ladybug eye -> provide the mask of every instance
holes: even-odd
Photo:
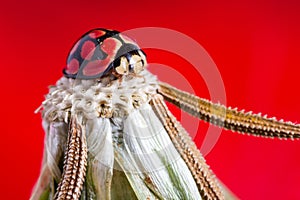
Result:
[[[134,72],[134,65],[130,64],[129,65],[129,70],[130,72]]]

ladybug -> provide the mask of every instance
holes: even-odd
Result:
[[[111,75],[117,78],[120,76],[130,74],[137,74],[143,70],[146,64],[146,55],[138,46],[134,41],[117,31],[113,30],[109,30],[101,28],[97,28],[85,33],[74,45],[69,53],[66,66],[63,70],[64,75],[69,78],[90,79],[100,78],[109,75]]]

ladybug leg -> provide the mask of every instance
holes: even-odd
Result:
[[[119,79],[123,76],[114,70],[111,71],[112,76],[116,79]]]
[[[119,85],[121,85],[123,81],[123,76],[120,76],[118,79]]]

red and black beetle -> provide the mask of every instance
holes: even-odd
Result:
[[[109,30],[101,28],[97,28],[90,31],[83,35],[75,44],[68,55],[66,67],[63,70],[64,75],[69,78],[90,79],[100,78],[107,75],[122,75],[132,73],[137,74],[143,69],[146,64],[146,57],[144,52],[130,39],[119,32],[114,30]]]

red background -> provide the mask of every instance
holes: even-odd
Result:
[[[38,177],[42,154],[44,133],[41,127],[41,117],[32,113],[40,104],[48,90],[47,86],[55,83],[60,76],[69,50],[78,37],[90,29],[97,27],[103,27],[123,31],[133,28],[151,26],[170,28],[188,35],[197,41],[206,49],[217,64],[225,84],[228,105],[268,114],[296,122],[300,120],[300,99],[299,86],[300,5],[298,1],[245,1],[201,1],[195,0],[184,3],[184,1],[151,1],[147,2],[134,0],[130,1],[65,1],[61,4],[56,1],[10,1],[1,2],[0,14],[1,98],[1,127],[2,137],[0,141],[1,162],[0,173],[1,180],[0,184],[1,199],[28,199],[33,185]],[[218,177],[241,199],[300,199],[300,171],[300,141],[282,141],[245,136],[224,130],[217,144],[211,153],[206,156],[207,161]],[[199,96],[209,98],[205,84],[199,76],[190,76],[188,63],[172,54],[155,50],[147,50],[149,60],[170,65],[179,70],[188,78]],[[199,146],[203,133],[199,132],[195,140]],[[200,131],[207,125],[201,125]],[[178,114],[178,109],[171,109]]]

